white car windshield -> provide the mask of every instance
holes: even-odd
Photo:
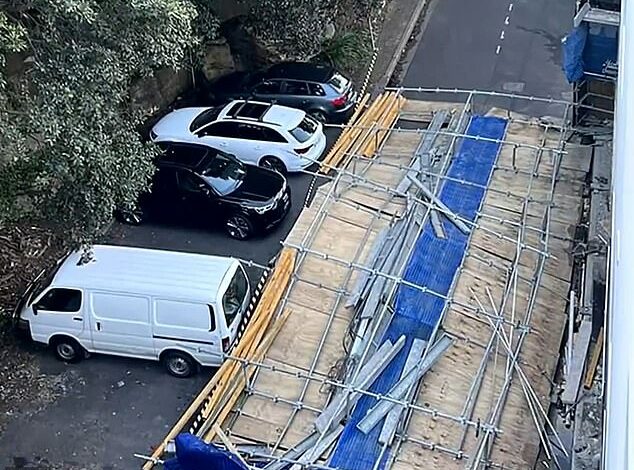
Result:
[[[232,156],[225,154],[219,153],[210,159],[205,169],[201,171],[201,175],[209,185],[210,184],[217,193],[223,196],[231,193],[237,189],[242,183],[246,172],[244,165]]]
[[[238,268],[228,288],[223,297],[223,305],[226,321],[226,325],[230,326],[233,322],[235,318],[240,312],[242,307],[245,302],[248,291],[248,281],[242,268]]]
[[[190,132],[195,132],[201,128],[216,120],[219,114],[221,109],[216,107],[212,107],[202,112],[191,122],[190,127]]]

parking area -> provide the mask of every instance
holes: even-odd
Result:
[[[94,355],[81,363],[68,365],[55,360],[49,351],[34,345],[24,345],[32,350],[43,374],[58,376],[60,398],[44,408],[9,420],[7,426],[10,431],[0,436],[0,469],[46,469],[53,468],[76,469],[136,469],[139,462],[132,454],[151,451],[148,446],[159,441],[207,380],[213,375],[214,370],[205,370],[191,379],[177,379],[168,375],[158,363],[108,356]],[[220,223],[218,231],[153,224],[128,226],[116,223],[112,228],[107,241],[115,244],[230,256],[265,264],[276,254],[302,209],[314,177],[306,172],[287,175],[292,192],[292,206],[286,219],[270,233],[245,241],[238,241],[227,236]],[[338,136],[338,129],[327,129],[329,147]],[[252,269],[248,272],[254,281],[258,275],[258,270]],[[315,164],[309,171],[317,169]]]

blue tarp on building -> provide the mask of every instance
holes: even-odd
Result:
[[[582,22],[580,26],[573,29],[563,42],[563,62],[562,66],[567,79],[571,83],[576,83],[585,78],[587,73],[602,74],[603,68],[607,61],[616,61],[618,52],[618,27]]]

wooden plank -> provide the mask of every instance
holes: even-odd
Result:
[[[599,333],[598,338],[593,350],[590,362],[589,363],[584,382],[584,387],[587,389],[591,389],[598,364],[601,357],[604,339],[604,331],[602,327]]]

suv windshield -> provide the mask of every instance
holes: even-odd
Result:
[[[291,134],[298,142],[303,143],[310,139],[316,131],[317,127],[316,122],[307,117],[305,117],[296,128],[290,131]]]
[[[214,107],[216,108],[210,108],[204,111],[197,116],[192,122],[190,126],[190,131],[194,132],[206,125],[216,120],[220,112],[220,108]]]
[[[241,311],[241,307],[246,304],[245,300],[248,293],[248,281],[241,266],[236,271],[232,280],[228,288],[223,297],[223,307],[225,315],[227,328],[231,325],[236,317]]]
[[[345,90],[349,83],[348,79],[340,74],[335,72],[331,79],[327,82],[339,93],[342,94]]]
[[[227,195],[236,190],[242,184],[246,170],[243,164],[233,157],[227,154],[219,153],[210,158],[209,160],[200,172],[200,175],[204,178],[207,183],[211,185],[216,192],[222,196]]]

